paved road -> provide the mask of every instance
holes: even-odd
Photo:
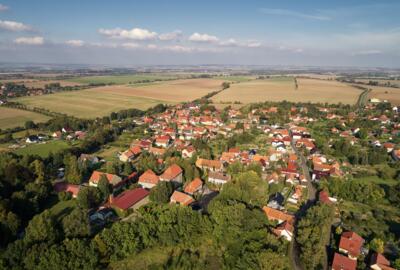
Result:
[[[296,214],[296,222],[294,225],[295,231],[296,233],[297,222],[298,218],[304,216],[306,212],[311,206],[315,204],[316,198],[316,190],[312,183],[309,168],[308,168],[306,159],[300,151],[296,148],[293,139],[291,145],[299,159],[302,171],[305,176],[307,180],[308,195],[308,199],[306,203],[302,206]],[[291,251],[289,252],[292,266],[294,270],[303,270],[300,261],[300,256],[299,248],[297,243],[294,238],[290,246]]]

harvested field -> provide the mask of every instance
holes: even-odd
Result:
[[[400,88],[385,87],[375,86],[365,86],[365,87],[373,90],[368,94],[368,99],[375,98],[382,100],[382,101],[385,100],[389,101],[392,105],[400,105]]]
[[[24,126],[25,122],[29,120],[31,120],[35,122],[36,123],[40,122],[44,122],[50,119],[50,118],[41,114],[31,112],[23,110],[16,109],[4,107],[0,107],[0,129],[4,130],[4,129],[16,127],[20,126]]]
[[[117,93],[122,95],[158,99],[169,101],[177,102],[190,101],[202,97],[211,92],[221,89],[222,80],[202,79],[189,79],[185,80],[179,80],[164,82],[141,86],[110,86],[94,88],[89,90],[90,91],[102,93]]]
[[[56,83],[60,83],[61,87],[70,86],[78,86],[83,84],[81,83],[73,82],[61,80],[45,80],[27,79],[10,79],[6,80],[2,80],[1,83],[9,83],[24,84],[26,87],[31,88],[44,88],[46,84]]]
[[[366,84],[370,82],[371,81],[378,82],[380,86],[381,85],[385,87],[384,85],[388,83],[395,86],[400,87],[400,80],[396,80],[382,79],[355,79],[356,82],[366,83]],[[367,88],[370,85],[366,85]]]
[[[71,78],[66,80],[70,82],[86,84],[94,83],[115,84],[132,84],[145,81],[149,82],[176,79],[183,76],[178,76],[173,74],[169,75],[163,74],[133,74],[131,75],[121,75],[99,76],[88,76]]]
[[[143,110],[161,103],[166,103],[165,101],[124,95],[117,93],[107,93],[95,92],[87,90],[83,90],[79,91],[63,92],[53,94],[28,97],[23,97],[16,99],[19,102],[31,107],[43,108],[52,111],[87,119],[108,115],[112,112],[116,112],[125,109],[132,108],[143,109]]]
[[[298,85],[298,89],[295,89],[294,79],[287,77],[275,78],[264,80],[259,80],[231,85],[230,88],[213,97],[215,103],[240,101],[242,103],[248,103],[266,101],[274,101],[276,102],[285,100],[295,102],[311,102],[315,103],[320,102],[354,104],[362,91],[342,83],[334,81],[321,80],[315,79],[297,79]]]

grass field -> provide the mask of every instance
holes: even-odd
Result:
[[[52,152],[54,153],[61,150],[69,148],[70,146],[67,142],[63,141],[58,141],[54,140],[56,141],[51,141],[47,142],[44,144],[35,144],[27,145],[26,147],[17,149],[15,153],[19,155],[38,155],[44,158],[46,157]]]
[[[377,98],[381,100],[385,100],[389,101],[393,105],[400,105],[400,88],[385,87],[375,86],[364,86],[367,88],[372,89],[368,96],[369,99],[373,98]]]
[[[65,80],[67,81],[76,83],[87,84],[93,83],[116,84],[133,84],[140,81],[147,80],[151,81],[160,80],[164,80],[177,79],[178,76],[166,74],[134,74],[130,75],[123,75],[101,76],[92,76],[78,77]]]
[[[190,79],[186,80],[179,80],[160,82],[148,85],[136,86],[123,85],[99,87],[78,91],[64,92],[48,95],[28,97],[22,97],[15,100],[31,107],[35,107],[44,108],[53,111],[75,116],[81,118],[93,118],[110,114],[110,113],[129,108],[146,109],[160,103],[174,104],[178,102],[189,101],[203,96],[210,92],[220,89],[221,83],[224,81],[209,79]]]
[[[4,130],[4,129],[16,127],[20,126],[24,126],[25,122],[29,120],[31,120],[35,122],[36,123],[40,122],[44,122],[50,119],[49,117],[40,114],[22,110],[3,107],[0,107],[0,129]]]
[[[267,101],[281,101],[285,100],[295,102],[321,102],[354,104],[361,93],[361,91],[345,84],[334,81],[311,79],[297,79],[298,83],[298,89],[295,89],[295,86],[293,78],[287,77],[278,77],[264,80],[256,80],[233,85],[228,89],[213,97],[213,101],[216,103],[231,102],[239,101],[246,104],[247,103]]]

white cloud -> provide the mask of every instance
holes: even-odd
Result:
[[[196,42],[213,43],[219,41],[219,39],[215,36],[206,34],[202,34],[195,32],[197,33],[193,33],[189,38],[190,41]]]
[[[135,28],[128,30],[123,29],[119,28],[114,28],[116,29],[99,29],[98,32],[103,35],[113,38],[120,39],[144,40],[149,40],[156,39],[158,35],[154,32],[147,30],[148,29]]]
[[[175,30],[175,31],[167,33],[160,34],[159,37],[160,40],[165,41],[175,40],[179,39],[182,35],[182,31],[178,30]]]
[[[14,40],[14,43],[18,44],[31,45],[40,45],[44,44],[44,38],[42,37],[36,36],[38,37],[21,37]]]
[[[10,8],[9,7],[2,4],[0,4],[0,12],[2,11],[6,11]]]
[[[263,14],[272,15],[282,16],[284,17],[289,16],[294,17],[307,19],[324,21],[331,20],[331,18],[330,17],[319,13],[313,14],[303,13],[285,9],[277,9],[265,8],[261,8],[260,10]]]
[[[173,45],[175,46],[168,46],[164,47],[165,50],[179,53],[189,53],[193,51],[195,49],[191,48],[178,45]]]
[[[29,26],[20,22],[10,21],[4,20],[0,20],[0,29],[11,31],[27,31],[32,30],[32,27]]]
[[[231,38],[226,41],[223,41],[219,42],[220,47],[221,46],[232,47],[239,46],[239,44],[235,39]]]
[[[249,48],[258,48],[262,46],[263,45],[259,42],[255,41],[251,41],[249,42],[245,45]]]
[[[366,51],[361,51],[355,52],[352,54],[353,56],[362,55],[373,55],[382,54],[382,51],[378,50],[364,50]]]
[[[121,44],[122,47],[128,49],[135,49],[140,47],[140,45],[136,43],[125,43]]]
[[[84,45],[85,44],[84,41],[80,40],[69,40],[65,42],[68,45],[74,47],[80,47]]]

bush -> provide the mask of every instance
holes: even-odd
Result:
[[[72,194],[69,192],[63,191],[58,193],[58,197],[59,201],[67,201],[71,199],[72,198]]]

